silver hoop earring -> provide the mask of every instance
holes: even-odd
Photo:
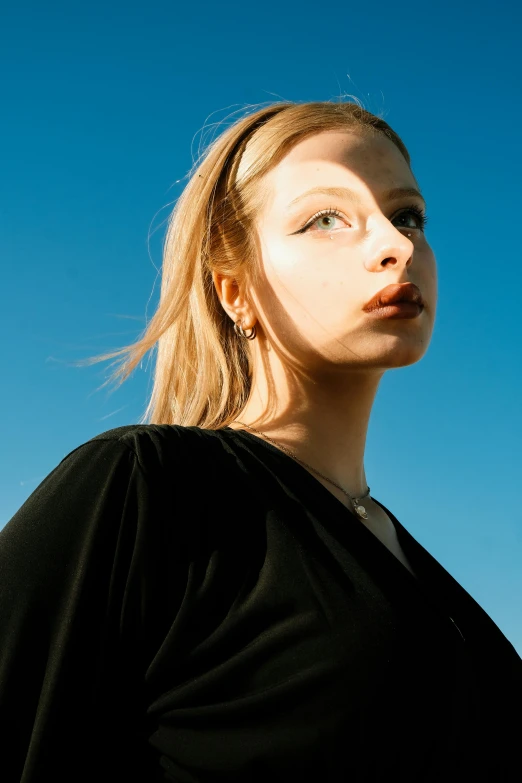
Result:
[[[251,331],[250,336],[246,334],[241,324],[241,320],[237,320],[239,321],[234,324],[234,330],[237,335],[249,340],[253,340],[256,335],[256,329],[255,325],[251,327]]]

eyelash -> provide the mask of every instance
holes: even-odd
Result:
[[[418,229],[424,232],[428,217],[417,205],[412,205],[399,211],[394,217],[395,218],[405,213],[413,213],[419,222]],[[296,233],[305,233],[320,217],[331,215],[343,218],[343,215],[336,208],[329,208],[316,213],[304,227]],[[401,228],[412,228],[405,226]]]

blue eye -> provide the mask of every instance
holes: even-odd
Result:
[[[317,213],[311,219],[298,233],[302,233],[306,231],[313,225],[320,220],[324,218],[336,217],[341,218],[343,217],[341,213],[337,210],[333,208],[329,208],[321,211]],[[319,233],[328,233],[329,230],[331,230],[331,226],[327,225],[323,225],[323,229],[326,231],[319,231]]]
[[[399,211],[392,219],[392,223],[398,228],[411,229],[424,231],[428,218],[421,208],[416,205],[412,205]],[[334,208],[329,208],[316,213],[304,227],[296,233],[304,233],[316,223],[322,219],[336,217],[342,219],[344,218],[343,214],[338,210]],[[317,233],[330,233],[332,228],[330,219],[330,225],[323,225]]]
[[[417,206],[411,206],[400,211],[392,220],[392,221],[395,226],[397,220],[399,223],[398,228],[413,229],[424,231],[428,218],[424,212]]]

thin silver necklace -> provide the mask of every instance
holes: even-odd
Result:
[[[359,502],[370,495],[370,487],[368,486],[367,491],[364,495],[356,498],[352,497],[345,489],[307,463],[300,459],[293,453],[281,444],[278,443],[263,433],[250,426],[236,420],[236,423],[262,436],[300,463],[309,468],[320,476],[334,485],[350,498],[354,507],[355,513],[362,519],[368,519],[368,514],[365,507]]]

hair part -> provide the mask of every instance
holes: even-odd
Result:
[[[148,352],[155,349],[156,357],[152,392],[142,421],[157,424],[174,424],[214,429],[227,426],[239,416],[251,395],[252,359],[248,340],[237,337],[232,320],[220,304],[211,273],[218,272],[239,280],[250,279],[255,285],[259,268],[254,236],[255,219],[265,205],[266,193],[259,183],[297,143],[312,135],[329,130],[353,130],[365,134],[383,133],[397,146],[410,166],[410,158],[404,143],[385,121],[362,108],[357,102],[326,102],[277,103],[253,112],[237,121],[212,142],[190,172],[191,176],[170,216],[165,240],[159,305],[141,337],[133,344],[87,361],[93,363],[116,357],[124,357],[110,378],[120,384],[125,381]]]

